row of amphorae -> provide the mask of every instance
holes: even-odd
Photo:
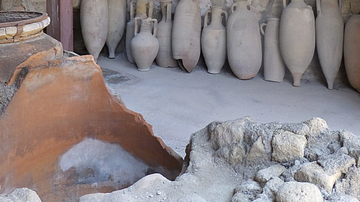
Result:
[[[280,18],[268,18],[267,22],[259,26],[258,19],[252,10],[247,1],[237,0],[231,8],[229,17],[222,5],[214,5],[205,13],[203,30],[201,34],[201,17],[199,4],[197,0],[180,0],[175,11],[174,20],[172,20],[171,9],[172,1],[161,1],[162,13],[162,20],[158,23],[156,19],[152,19],[153,4],[151,0],[143,0],[131,1],[130,8],[130,21],[126,24],[126,0],[89,0],[81,2],[81,17],[82,31],[85,44],[90,54],[96,59],[105,43],[107,44],[110,58],[115,58],[115,49],[122,37],[126,26],[126,54],[129,62],[135,63],[140,71],[148,71],[155,58],[158,65],[162,67],[169,67],[178,65],[189,72],[194,69],[199,59],[201,50],[203,54],[209,73],[219,73],[227,58],[234,75],[241,79],[249,79],[254,77],[260,69],[263,58],[260,32],[264,35],[264,70],[265,80],[281,82],[285,74],[285,65],[290,71],[294,80],[294,86],[300,86],[301,77],[309,65],[313,57],[316,45],[321,66],[327,81],[329,90],[333,88],[333,84],[341,64],[342,57],[344,53],[346,71],[350,82],[353,87],[360,91],[360,15],[354,15],[348,20],[344,31],[344,24],[337,0],[317,0],[317,17],[316,22],[311,6],[305,4],[303,0],[292,0],[289,5],[283,0],[284,7]]]

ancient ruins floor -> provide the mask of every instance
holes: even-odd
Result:
[[[177,68],[161,68],[154,64],[149,72],[141,72],[137,70],[135,65],[128,63],[125,56],[121,55],[112,60],[101,55],[97,62],[104,70],[105,81],[112,92],[119,95],[129,109],[142,114],[147,122],[151,124],[155,135],[161,137],[165,143],[182,156],[185,157],[185,148],[189,141],[191,134],[203,128],[212,121],[224,121],[249,116],[255,121],[261,123],[278,121],[283,122],[299,122],[307,120],[313,117],[320,117],[326,120],[331,130],[344,129],[360,136],[360,94],[355,90],[343,84],[335,84],[335,90],[328,90],[325,84],[317,81],[302,80],[302,87],[293,87],[291,75],[287,75],[283,82],[279,83],[265,81],[261,72],[258,76],[250,80],[238,80],[230,71],[224,70],[218,75],[208,74],[203,67],[197,67],[193,72],[189,74]]]

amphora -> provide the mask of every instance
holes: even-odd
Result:
[[[226,60],[226,30],[222,22],[223,14],[226,22],[227,16],[227,12],[223,10],[221,6],[212,6],[210,10],[206,11],[204,21],[204,27],[202,32],[201,45],[203,54],[207,68],[209,73],[215,74],[220,72]],[[209,25],[209,14],[211,14],[211,20]]]
[[[198,0],[180,0],[176,8],[173,26],[172,39],[172,44],[173,58],[178,60],[180,66],[190,73],[196,66],[200,57],[201,49],[200,45],[201,31],[201,16],[199,4]]]
[[[358,91],[360,92],[360,56],[360,20],[360,15],[353,15],[347,22],[345,27],[344,46],[344,59],[347,76],[351,85]]]
[[[108,30],[106,42],[106,44],[108,48],[109,54],[109,58],[111,59],[115,58],[115,50],[118,44],[122,38],[124,33],[126,22],[126,0],[108,0],[108,16],[109,14]]]
[[[172,0],[168,1],[161,1],[162,13],[162,20],[158,23],[158,27],[157,36],[160,45],[159,52],[156,58],[156,63],[161,67],[176,67],[177,63],[175,59],[173,59],[172,54],[172,28],[173,24],[171,16],[171,10]]]
[[[240,79],[249,79],[255,77],[260,69],[262,61],[262,54],[261,39],[258,21],[258,19],[246,1],[237,1],[231,8],[232,13],[229,18],[227,24],[227,51],[229,64],[234,74]]]
[[[336,77],[341,64],[342,57],[343,53],[343,37],[344,25],[343,20],[338,4],[338,0],[317,0],[317,9],[316,30],[317,50],[322,70],[326,78],[329,89],[333,89],[333,84]]]
[[[135,35],[135,19],[133,18],[137,17],[142,18],[140,17],[144,14],[151,18],[153,14],[153,1],[151,0],[133,0],[131,1],[130,2],[130,21],[127,23],[126,28],[126,39],[125,43],[126,47],[126,54],[127,58],[130,63],[134,63],[134,60],[131,53],[132,53],[131,48],[131,41]],[[136,8],[136,13],[135,11]]]
[[[87,0],[81,2],[80,9],[80,20],[84,42],[87,49],[89,53],[93,56],[96,61],[106,41],[108,29],[108,0]]]
[[[268,18],[266,23],[261,24],[261,33],[265,36],[264,43],[264,79],[268,81],[282,82],[285,75],[285,64],[283,60],[280,52],[279,39],[279,18]],[[266,25],[266,31],[263,30]]]
[[[286,0],[283,0],[284,8],[281,15],[280,24],[279,41],[280,39],[280,48],[282,56],[286,65],[290,71],[293,77],[294,81],[293,86],[300,86],[300,81],[303,74],[311,62],[314,54],[315,48],[315,21],[313,12],[311,6],[305,4],[303,0],[292,0],[290,4],[286,7]]]
[[[141,18],[137,17],[135,19],[135,36],[131,42],[131,49],[132,55],[137,66],[139,71],[146,71],[150,70],[150,67],[155,59],[158,53],[159,49],[159,40],[155,37],[157,33],[157,19],[147,18],[146,14],[143,14]],[[138,23],[141,19],[141,24],[140,33],[138,33]],[[154,23],[153,28],[155,30],[152,30],[152,22]]]

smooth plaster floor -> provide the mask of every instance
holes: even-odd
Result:
[[[119,95],[129,109],[142,114],[146,121],[151,124],[155,135],[161,137],[165,143],[183,157],[185,156],[185,148],[189,141],[191,134],[203,128],[211,122],[231,120],[248,116],[258,123],[277,122],[299,122],[307,120],[313,117],[320,117],[326,120],[330,129],[336,130],[344,129],[360,136],[360,94],[355,90],[345,85],[335,85],[335,90],[328,90],[324,84],[317,81],[302,81],[302,87],[292,87],[292,78],[288,75],[283,82],[279,83],[265,81],[261,72],[254,78],[250,80],[239,80],[229,71],[224,70],[219,74],[213,75],[208,73],[204,67],[198,67],[190,74],[176,68],[161,68],[153,64],[149,72],[139,72],[135,65],[128,63],[124,55],[120,55],[115,59],[107,59],[104,54],[98,60],[99,67],[117,71],[115,72],[105,73],[105,81],[112,92]]]

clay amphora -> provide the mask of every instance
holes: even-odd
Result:
[[[343,51],[343,33],[344,27],[342,15],[339,8],[337,0],[317,0],[317,9],[316,30],[317,50],[322,70],[326,78],[329,89],[333,89],[333,84],[336,77],[341,64],[342,57]]]
[[[354,15],[346,22],[344,41],[344,57],[346,73],[350,83],[356,90],[360,92],[360,56],[360,20],[360,15]]]
[[[142,14],[146,14],[148,18],[149,17],[152,17],[153,9],[153,2],[148,0],[137,0],[136,2],[134,0],[130,1],[130,20],[127,24],[126,29],[126,39],[125,43],[126,47],[126,52],[127,58],[130,63],[134,63],[134,60],[131,53],[131,40],[132,40],[134,36],[135,22],[134,18],[136,17],[140,17],[141,19]],[[136,9],[136,14],[135,11],[135,7]]]
[[[145,13],[141,18],[137,17],[135,19],[135,36],[131,42],[131,47],[132,55],[137,66],[139,71],[146,71],[150,70],[150,66],[151,66],[158,53],[159,49],[159,40],[155,37],[157,33],[157,19],[147,18]],[[141,20],[141,30],[138,34],[138,21]],[[155,23],[154,24],[154,30],[152,34],[152,29],[151,22]]]
[[[201,16],[199,4],[198,0],[180,0],[176,8],[173,26],[172,39],[172,44],[173,58],[179,60],[180,66],[190,73],[196,66],[200,57],[201,47],[200,48],[201,28]]]
[[[254,13],[249,9],[251,9],[246,1],[239,1],[234,4],[231,9],[232,13],[229,18],[227,24],[227,51],[229,64],[234,74],[240,79],[249,79],[255,77],[260,69],[262,61],[262,52],[260,30],[259,31],[258,19]]]
[[[109,58],[113,59],[114,57],[115,59],[115,50],[118,44],[122,38],[124,33],[126,22],[126,0],[108,0],[108,7],[109,5],[108,12],[109,18],[108,31],[106,43],[109,50]]]
[[[204,26],[202,34],[201,43],[202,50],[206,65],[208,69],[208,72],[213,74],[220,73],[221,69],[225,63],[226,57],[226,30],[222,23],[222,14],[224,14],[226,20],[227,18],[227,12],[223,10],[221,6],[212,6],[210,10],[206,11],[204,19]],[[208,18],[211,12],[211,21],[208,26]]]
[[[162,19],[158,24],[157,38],[158,38],[160,46],[158,56],[157,54],[156,60],[157,64],[161,67],[176,67],[177,63],[175,59],[173,59],[172,54],[172,45],[171,47],[172,42],[171,38],[172,34],[172,27],[171,10],[172,0],[170,1],[161,1],[162,13]]]
[[[108,0],[87,0],[81,2],[80,9],[80,20],[84,42],[87,49],[89,53],[93,56],[96,61],[106,41],[108,29]]]
[[[279,41],[280,39],[280,48],[282,56],[286,65],[290,71],[293,77],[294,81],[293,86],[300,86],[300,81],[303,74],[311,62],[314,54],[315,48],[315,21],[313,12],[311,6],[305,4],[303,0],[292,0],[290,4],[286,7],[286,0],[283,0],[284,8],[281,15],[280,24]]]
[[[266,23],[261,24],[261,33],[265,36],[264,43],[264,79],[268,81],[282,82],[285,75],[285,64],[283,60],[280,52],[279,39],[279,32],[280,18],[268,18]],[[264,30],[264,26],[266,26],[266,33]]]

